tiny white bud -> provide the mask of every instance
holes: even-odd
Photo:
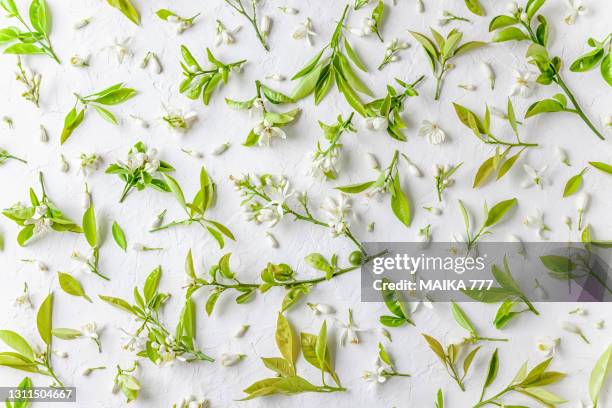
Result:
[[[275,236],[270,232],[266,232],[266,235],[267,241],[271,247],[276,249],[277,248],[279,247],[279,243]]]
[[[217,146],[212,150],[211,154],[215,156],[218,156],[222,154],[228,150],[230,146],[230,142],[227,142]]]
[[[283,81],[287,78],[286,77],[282,75],[277,73],[272,73],[274,74],[270,74],[266,75],[266,79],[270,79],[276,81]]]
[[[63,155],[60,155],[59,160],[59,168],[61,172],[68,172],[69,168],[69,164],[68,163]]]
[[[555,153],[558,159],[564,164],[568,166],[570,166],[569,158],[566,150],[556,145],[555,149]]]
[[[236,338],[240,338],[243,337],[250,327],[249,325],[243,325],[234,333],[234,337]]]
[[[596,321],[594,325],[596,329],[600,329],[600,330],[604,328],[605,323],[603,319],[599,319],[601,320]]]
[[[269,16],[264,16],[262,19],[260,26],[260,30],[263,35],[264,33],[264,35],[269,33],[272,21],[271,20]]]
[[[416,177],[422,177],[423,175],[420,169],[415,165],[411,163],[411,164],[408,165],[408,169],[410,173]]]
[[[579,212],[584,212],[587,208],[589,204],[590,198],[590,196],[586,193],[582,193],[577,197],[576,202],[576,207]]]
[[[483,61],[482,66],[485,76],[490,84],[490,88],[494,90],[496,76],[492,68],[488,63],[484,62]]]
[[[86,18],[84,19],[79,21],[74,24],[73,27],[74,30],[79,30],[87,26],[91,22],[91,18]]]
[[[46,143],[50,140],[49,139],[48,133],[45,127],[44,127],[41,123],[40,128],[39,138],[41,142]]]
[[[378,170],[380,169],[380,165],[375,155],[371,153],[366,153],[366,159],[369,165],[372,169]]]
[[[562,219],[564,224],[570,229],[572,228],[572,219],[568,216],[563,216]]]
[[[88,209],[91,205],[91,196],[88,187],[87,183],[85,183],[84,186],[82,196],[81,204],[83,209]]]

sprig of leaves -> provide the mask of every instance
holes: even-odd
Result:
[[[27,161],[23,159],[16,156],[12,155],[6,150],[2,148],[0,148],[0,166],[9,160],[16,160],[25,164],[27,164]]]
[[[229,78],[230,72],[239,70],[246,60],[242,60],[226,64],[215,58],[209,48],[206,49],[208,61],[214,66],[209,69],[203,69],[186,46],[182,45],[181,52],[183,59],[181,65],[185,79],[180,84],[179,91],[189,98],[195,100],[201,97],[204,104],[207,106],[214,91],[221,83],[227,84]]]
[[[53,369],[51,358],[52,354],[53,304],[53,293],[49,293],[47,297],[42,302],[37,313],[37,327],[40,337],[45,344],[45,350],[40,353],[35,353],[32,346],[18,333],[8,330],[0,330],[0,340],[15,351],[13,352],[0,352],[0,365],[27,372],[40,374],[52,378],[54,382],[54,386],[64,387],[63,383],[59,380]]]
[[[216,198],[215,189],[215,185],[203,166],[199,175],[200,184],[200,188],[191,202],[187,202],[184,194],[178,182],[167,174],[163,174],[164,181],[187,216],[185,220],[174,221],[150,230],[153,232],[162,230],[179,225],[188,225],[196,223],[206,229],[209,233],[217,242],[220,248],[224,248],[224,236],[232,240],[235,240],[233,233],[224,225],[219,222],[206,217],[206,211],[214,205]]]
[[[395,367],[394,363],[383,344],[379,342],[378,345],[378,351],[379,349],[378,357],[379,361],[384,364],[381,370],[377,374],[386,378],[395,377],[411,377],[411,375],[406,373],[399,372]]]
[[[317,146],[312,158],[313,166],[317,165],[317,170],[322,172],[326,180],[334,180],[338,177],[337,170],[333,163],[339,159],[342,146],[340,139],[345,132],[353,133],[357,132],[352,123],[354,113],[352,112],[345,121],[340,114],[335,124],[329,125],[319,121],[319,125],[323,131],[324,136],[328,143],[324,150],[321,147],[321,142],[317,141]]]
[[[530,311],[535,315],[539,315],[539,313],[515,280],[510,270],[507,258],[505,256],[503,264],[503,269],[494,264],[491,270],[493,278],[500,285],[483,290],[473,289],[462,290],[466,295],[475,300],[485,303],[501,303],[498,309],[493,323],[497,329],[501,329],[507,325],[510,320],[525,312]],[[523,303],[527,307],[518,311],[516,308]]]
[[[442,202],[443,192],[449,187],[454,184],[454,179],[451,178],[454,173],[462,166],[463,162],[456,165],[435,165],[436,172],[434,175],[435,184],[438,200],[440,202]]]
[[[5,403],[7,408],[27,408],[31,406],[30,401],[26,398],[15,398],[10,401],[7,400]],[[28,395],[28,393],[32,388],[32,382],[29,377],[25,377],[20,383],[17,387],[17,390],[23,394],[20,395]]]
[[[611,54],[612,46],[612,33],[607,35],[602,41],[598,41],[590,37],[587,42],[593,49],[580,57],[571,64],[570,71],[575,72],[584,72],[589,71],[600,65],[600,71],[602,78],[606,81],[609,86],[612,86],[612,58]]]
[[[462,32],[455,29],[451,30],[445,38],[437,31],[432,28],[430,28],[433,37],[433,41],[425,35],[414,31],[409,31],[412,35],[422,46],[429,60],[436,83],[434,100],[439,100],[441,92],[442,79],[448,70],[455,66],[448,62],[456,57],[478,48],[485,46],[488,43],[480,41],[471,41],[460,44],[463,36]]]
[[[119,10],[125,16],[131,21],[137,25],[140,25],[140,15],[138,11],[133,4],[131,0],[107,0],[107,2],[110,6]]]
[[[182,361],[190,362],[198,360],[203,361],[215,361],[210,357],[198,350],[195,344],[195,313],[193,300],[187,298],[176,327],[175,334],[171,335],[170,331],[160,320],[159,311],[171,295],[159,292],[158,287],[162,272],[161,267],[157,267],[148,276],[142,290],[134,287],[134,303],[132,304],[120,298],[100,295],[100,299],[117,308],[129,313],[142,323],[133,336],[138,338],[143,332],[146,339],[146,348],[138,353],[139,357],[147,358],[155,364],[161,364],[168,361],[173,361],[176,357],[180,357]]]
[[[7,17],[16,19],[23,26],[24,32],[18,28],[13,26],[6,28],[0,30],[0,44],[5,43],[14,43],[3,50],[5,54],[16,54],[20,55],[35,54],[45,54],[52,58],[59,64],[60,62],[52,47],[49,37],[51,31],[52,19],[50,11],[45,0],[34,0],[30,3],[29,12],[29,16],[30,24],[27,23],[20,13],[14,1],[15,0],[0,0],[0,6],[8,13]]]
[[[383,315],[379,317],[380,323],[388,327],[398,327],[406,324],[415,325],[410,316],[410,315],[407,303],[403,298],[399,291],[388,289],[389,288],[385,285],[390,282],[387,278],[383,278],[383,283],[382,292],[383,300],[387,308],[393,315]]]
[[[353,65],[365,73],[368,71],[357,54],[344,36],[342,30],[349,6],[347,4],[329,43],[322,49],[299,71],[290,79],[299,80],[291,95],[292,99],[299,100],[313,93],[315,104],[319,104],[329,91],[335,82],[338,89],[344,96],[349,105],[362,116],[368,116],[367,111],[357,93],[373,96],[372,92],[357,75],[352,66]]]
[[[132,375],[136,370],[138,366],[138,362],[134,362],[131,368],[127,369],[123,369],[117,364],[117,371],[114,380],[114,389],[121,390],[122,394],[126,397],[126,402],[128,403],[137,399],[140,391],[142,387],[140,381],[136,377]]]
[[[91,256],[81,260],[87,267],[90,271],[92,273],[106,280],[111,280],[103,274],[101,274],[98,268],[99,258],[99,251],[101,245],[94,206],[90,205],[84,213],[82,221],[82,228],[87,242],[91,249]],[[113,237],[115,233],[115,228],[113,224]]]
[[[544,386],[556,383],[560,381],[565,377],[565,373],[553,371],[546,371],[552,360],[552,357],[546,360],[533,367],[529,372],[527,362],[523,364],[509,385],[498,393],[488,399],[484,399],[486,391],[491,384],[495,381],[499,368],[498,352],[496,348],[489,363],[489,367],[479,402],[473,408],[479,408],[488,405],[503,406],[510,407],[510,405],[500,402],[500,398],[509,393],[516,392],[526,396],[548,407],[554,407],[567,401],[544,388]]]
[[[474,233],[471,233],[470,222],[470,214],[462,201],[458,200],[465,226],[465,241],[468,253],[473,249],[480,238],[485,235],[492,233],[491,228],[502,220],[508,211],[509,211],[517,205],[518,201],[515,197],[511,199],[504,200],[497,203],[489,209],[485,201],[484,210],[485,220],[478,230]]]
[[[39,178],[42,194],[43,195],[39,198],[31,187],[29,190],[30,206],[25,205],[18,203],[2,211],[3,215],[12,220],[18,225],[22,227],[17,237],[17,241],[20,246],[26,246],[30,239],[43,233],[50,229],[59,232],[68,232],[81,233],[82,229],[62,213],[53,203],[46,194],[42,172],[39,172]]]
[[[546,18],[542,14],[537,15],[537,25],[533,21],[540,8],[544,5],[545,0],[527,0],[525,7],[518,7],[512,15],[500,15],[493,18],[490,23],[489,28],[490,32],[496,31],[492,42],[519,41],[527,40],[532,43],[525,54],[529,63],[535,65],[540,72],[537,82],[543,85],[557,84],[562,90],[564,94],[559,93],[548,99],[541,100],[532,104],[528,109],[524,118],[528,118],[542,113],[555,112],[569,112],[577,115],[582,119],[598,138],[605,139],[588,118],[578,103],[575,97],[564,81],[560,72],[563,63],[558,56],[551,57],[547,50],[549,28]],[[571,109],[567,106],[568,98],[572,105]]]
[[[455,302],[451,302],[451,308],[452,314],[456,322],[463,328],[469,332],[470,336],[467,340],[474,344],[479,341],[492,341],[497,342],[501,341],[506,342],[509,340],[506,338],[501,338],[481,337],[478,333],[476,329],[467,315],[461,307]]]
[[[401,141],[406,141],[407,139],[402,130],[407,127],[401,115],[405,107],[404,105],[407,98],[419,95],[415,88],[425,77],[421,76],[416,80],[409,84],[397,78],[395,80],[401,88],[397,89],[390,85],[387,85],[387,94],[384,98],[376,99],[366,104],[365,107],[368,117],[381,117],[387,119],[387,134],[394,139]]]
[[[333,368],[331,351],[327,343],[327,325],[324,320],[318,335],[301,332],[299,341],[295,336],[294,330],[287,318],[279,312],[275,336],[276,343],[282,357],[276,357],[262,358],[264,365],[269,369],[275,372],[276,376],[257,381],[243,390],[248,395],[242,400],[249,400],[255,398],[278,394],[291,395],[307,392],[325,393],[346,391],[346,388],[342,387],[339,379]],[[322,385],[314,385],[304,378],[296,374],[296,361],[301,349],[304,359],[313,366],[321,371]],[[325,381],[326,373],[335,381],[336,386],[327,385]]]
[[[266,51],[270,51],[267,41],[267,33],[260,29],[257,19],[257,2],[251,0],[251,4],[252,8],[249,15],[242,1],[249,1],[247,0],[224,0],[227,4],[247,19],[252,26],[254,30],[259,41]]]
[[[469,351],[463,360],[462,364],[463,374],[459,375],[458,367],[456,365],[459,361],[463,346],[462,344],[449,344],[445,349],[438,340],[426,334],[422,333],[430,348],[438,358],[447,371],[447,372],[463,392],[465,389],[464,380],[468,373],[470,367],[476,355],[480,349],[480,346],[476,347]]]
[[[385,12],[385,6],[383,0],[379,0],[376,6],[373,8],[370,19],[373,21],[373,25],[371,27],[372,31],[374,32],[381,42],[384,42],[383,38],[380,33],[381,27]]]
[[[111,106],[120,104],[130,99],[136,95],[136,90],[130,88],[124,87],[123,83],[118,83],[96,93],[84,96],[74,93],[76,100],[74,106],[65,117],[64,124],[61,135],[61,144],[65,143],[75,130],[83,121],[88,108],[93,108],[103,119],[112,124],[117,125],[118,122],[114,114],[102,106]]]
[[[104,173],[109,174],[115,174],[126,183],[119,199],[119,203],[123,202],[129,192],[135,188],[140,192],[148,186],[162,192],[170,192],[171,189],[163,178],[155,178],[155,175],[173,172],[174,168],[168,163],[162,160],[156,159],[157,151],[154,149],[148,149],[146,145],[141,142],[137,142],[128,152],[128,157],[127,162],[119,161],[108,166]]]
[[[595,241],[590,238],[590,228],[588,225],[583,232],[582,236],[582,240],[587,250],[569,247],[567,251],[568,256],[564,256],[555,254],[541,255],[539,259],[547,270],[549,276],[554,279],[559,280],[576,280],[584,278],[587,276],[598,282],[599,285],[609,293],[612,294],[612,289],[607,282],[607,275],[598,272],[591,256],[590,246],[606,247],[605,241]]]
[[[521,141],[518,130],[519,123],[516,119],[514,108],[510,98],[508,98],[507,111],[506,118],[516,138],[516,142],[508,142],[500,140],[491,133],[490,127],[491,117],[489,109],[487,105],[483,119],[466,107],[453,102],[456,113],[460,121],[467,127],[471,129],[476,138],[486,144],[495,146],[495,154],[484,161],[479,168],[474,178],[473,187],[477,188],[483,185],[494,175],[496,181],[502,178],[514,165],[526,149],[539,146],[535,143],[526,143]],[[514,153],[514,149],[518,149],[518,152]]]
[[[317,284],[328,281],[360,268],[361,262],[343,268],[338,265],[338,257],[335,253],[330,259],[318,253],[308,254],[304,259],[307,264],[318,271],[323,272],[324,276],[301,280],[297,279],[295,270],[289,265],[284,263],[276,264],[269,262],[260,274],[261,282],[244,282],[240,280],[235,272],[231,269],[230,262],[231,253],[226,253],[213,265],[208,269],[208,276],[198,276],[195,269],[191,249],[186,256],[185,265],[186,278],[188,282],[186,296],[190,297],[201,288],[211,288],[205,307],[207,314],[211,315],[221,294],[232,291],[237,292],[235,300],[237,304],[243,304],[251,301],[257,292],[264,293],[273,288],[278,287],[284,288],[286,292],[280,310],[284,312],[293,306],[312,290]],[[365,258],[364,263],[370,261],[373,257]]]
[[[226,98],[225,103],[233,109],[253,111],[259,111],[263,120],[255,127],[250,130],[243,145],[249,147],[257,145],[269,145],[274,137],[280,137],[284,138],[285,133],[280,129],[295,121],[300,111],[299,107],[282,113],[273,112],[266,108],[263,102],[263,98],[274,104],[285,104],[295,102],[292,98],[270,88],[256,80],[256,95],[251,99],[244,101],[238,101]]]
[[[412,219],[410,200],[402,189],[399,175],[398,166],[399,151],[396,150],[388,167],[381,171],[376,180],[353,184],[336,188],[346,194],[357,194],[369,190],[368,194],[372,195],[389,192],[391,196],[390,203],[391,208],[397,219],[402,222],[405,226],[409,227]]]

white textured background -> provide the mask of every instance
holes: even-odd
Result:
[[[74,220],[80,221],[83,177],[76,172],[80,152],[101,154],[107,164],[123,158],[137,140],[160,149],[162,157],[177,168],[175,176],[190,197],[196,189],[198,171],[203,162],[219,187],[218,205],[210,214],[229,226],[238,238],[225,249],[233,252],[232,265],[243,281],[255,280],[267,261],[291,263],[304,279],[314,273],[303,264],[303,256],[311,252],[340,253],[345,261],[351,247],[345,239],[332,239],[325,230],[284,220],[274,231],[282,246],[276,251],[265,243],[265,227],[246,223],[240,216],[239,198],[227,181],[229,175],[250,172],[284,173],[318,203],[333,187],[372,178],[374,174],[363,161],[363,152],[374,152],[383,164],[389,161],[394,149],[400,149],[427,173],[417,180],[402,169],[402,179],[417,211],[410,230],[393,218],[388,203],[355,199],[360,218],[353,228],[361,240],[415,240],[418,229],[431,222],[434,239],[443,241],[464,228],[455,200],[462,199],[479,216],[485,198],[490,204],[516,195],[520,205],[511,220],[498,227],[493,238],[503,239],[510,231],[529,241],[535,233],[522,225],[523,218],[541,208],[556,240],[569,239],[560,217],[575,214],[573,198],[561,199],[563,184],[590,160],[611,162],[610,141],[600,142],[577,117],[563,114],[544,115],[528,120],[521,130],[524,139],[542,144],[520,160],[538,168],[548,163],[548,184],[543,191],[517,187],[525,176],[519,165],[502,180],[475,191],[470,186],[477,167],[494,150],[479,143],[457,119],[450,103],[455,100],[481,114],[485,102],[503,108],[513,82],[512,68],[524,67],[525,44],[512,43],[493,45],[456,59],[457,68],[446,76],[441,101],[433,102],[433,83],[423,51],[406,30],[426,31],[446,9],[468,17],[463,1],[427,1],[425,14],[416,14],[414,0],[399,0],[385,19],[382,31],[385,38],[399,37],[413,45],[381,73],[375,70],[385,50],[376,38],[349,38],[371,71],[362,76],[378,96],[395,76],[411,82],[423,73],[429,76],[419,87],[422,96],[407,101],[408,143],[398,143],[383,133],[367,132],[357,119],[358,133],[343,136],[344,158],[338,183],[321,183],[305,175],[309,160],[305,155],[323,137],[316,120],[329,123],[351,110],[334,89],[317,108],[309,98],[298,103],[303,111],[296,124],[287,128],[288,139],[268,148],[245,148],[240,145],[254,122],[246,113],[228,110],[222,98],[247,99],[254,94],[254,81],[276,71],[290,77],[327,41],[345,2],[317,0],[269,0],[262,8],[274,21],[270,37],[271,53],[264,53],[247,23],[221,1],[139,1],[143,27],[137,27],[102,1],[49,1],[54,20],[53,45],[64,64],[58,65],[44,56],[26,58],[27,65],[43,74],[40,110],[21,98],[22,85],[14,80],[15,58],[0,56],[0,114],[14,118],[14,130],[0,130],[0,145],[29,161],[27,166],[11,161],[0,169],[0,208],[27,199],[27,186],[36,186],[38,170],[45,171],[49,196]],[[419,335],[423,331],[447,341],[463,334],[444,303],[415,314],[416,327],[392,329],[393,342],[387,346],[399,370],[413,374],[411,379],[394,378],[375,390],[360,379],[363,370],[371,368],[376,352],[377,334],[362,335],[362,344],[336,350],[337,373],[350,392],[325,395],[311,394],[237,402],[246,386],[270,374],[257,357],[278,355],[273,338],[277,310],[284,294],[278,288],[246,305],[236,305],[229,293],[222,296],[212,317],[205,317],[202,292],[197,294],[198,342],[204,351],[218,358],[222,352],[242,352],[249,356],[242,364],[228,368],[206,363],[157,367],[145,360],[138,375],[144,386],[136,407],[168,407],[190,393],[208,397],[213,407],[362,406],[432,407],[435,393],[442,386],[449,408],[473,406],[478,397],[493,344],[485,344],[466,381],[467,392],[461,393]],[[82,235],[55,234],[22,249],[15,244],[16,226],[2,217],[0,227],[6,238],[6,250],[0,254],[0,327],[15,330],[38,342],[34,310],[24,312],[12,305],[27,280],[36,309],[49,289],[55,290],[55,327],[78,327],[92,320],[104,326],[102,355],[89,340],[55,341],[55,348],[69,351],[69,359],[54,359],[56,370],[66,384],[78,386],[79,407],[124,407],[122,396],[109,394],[116,363],[128,366],[134,357],[121,349],[120,327],[130,328],[130,317],[99,301],[92,304],[57,291],[56,271],[72,271],[71,251],[88,249]],[[191,247],[202,273],[223,254],[209,236],[196,226],[149,235],[145,230],[156,213],[167,207],[167,221],[181,215],[172,196],[155,191],[133,192],[122,205],[117,204],[121,180],[100,170],[88,178],[100,220],[105,220],[106,241],[101,251],[101,271],[113,279],[108,283],[88,274],[79,276],[89,295],[110,294],[131,300],[131,292],[158,263],[163,266],[162,290],[175,294],[162,314],[173,328],[182,302],[183,259]],[[543,357],[535,350],[535,339],[541,335],[562,336],[562,345],[552,367],[570,375],[554,389],[575,405],[588,399],[587,385],[591,366],[609,343],[612,334],[610,305],[584,305],[589,315],[575,319],[593,343],[589,346],[559,328],[558,320],[566,318],[572,304],[540,304],[542,316],[524,315],[502,332],[512,340],[500,348],[501,371],[492,391],[507,384],[525,358],[534,364]],[[228,27],[243,26],[234,45],[212,50],[222,62],[248,58],[243,74],[234,75],[206,107],[179,94],[179,44],[186,44],[202,62],[206,45],[211,47],[216,17]],[[551,50],[568,64],[587,50],[587,37],[602,39],[608,32],[612,6],[608,0],[588,0],[589,13],[570,27],[562,22],[567,3],[559,0],[542,7],[551,25]],[[123,118],[122,126],[112,126],[91,113],[64,146],[58,145],[63,118],[73,103],[72,92],[89,93],[121,81],[140,91],[137,97],[113,110]],[[332,304],[343,321],[348,307],[353,307],[356,322],[363,327],[376,328],[383,304],[360,304],[358,272],[315,287],[307,301]],[[612,113],[612,95],[597,71],[575,75],[564,70],[566,80],[597,126],[601,116]],[[595,235],[609,240],[612,234],[611,178],[593,169],[587,173],[585,189],[594,196],[586,218],[595,228]],[[431,164],[466,162],[456,175],[457,184],[445,192],[444,214],[438,218],[420,209],[436,202]],[[160,121],[165,106],[198,110],[200,121],[185,135],[174,134]],[[490,39],[487,27],[491,17],[504,11],[503,1],[484,1],[487,18],[470,17],[475,23],[455,25],[464,31],[466,40]],[[161,253],[123,253],[112,241],[108,229],[115,218],[125,230],[128,241],[167,248]],[[153,13],[166,6],[185,16],[203,12],[195,26],[180,37]],[[322,322],[301,302],[287,314],[297,331],[317,332]],[[499,335],[491,324],[496,307],[473,303],[464,307],[483,334]],[[447,142],[435,147],[415,135],[422,119],[436,120],[448,135]],[[313,49],[291,38],[291,31],[308,16],[318,34]],[[133,37],[134,58],[119,65],[109,47],[115,38]],[[158,53],[165,69],[161,76],[139,69],[139,63],[148,50]],[[541,87],[529,100],[513,99],[520,116],[532,101],[558,92],[552,87]],[[496,88],[491,92],[479,66],[482,61],[490,62],[498,76]],[[69,66],[69,57],[74,54],[91,54],[91,68],[81,69]],[[24,374],[1,367],[0,385],[16,385]],[[557,144],[570,151],[571,169],[561,164],[552,151]],[[19,259],[36,258],[48,263],[52,270],[45,275]],[[146,132],[129,122],[130,112],[156,123]],[[320,379],[315,369],[302,360],[297,371],[314,382]],[[223,157],[208,154],[213,147],[228,140],[234,145]],[[48,127],[52,140],[46,145],[37,140],[39,123]],[[61,152],[72,164],[69,176],[59,171],[57,161]],[[349,24],[360,25],[370,8],[348,14]],[[73,23],[91,15],[94,21],[82,31],[72,31]],[[180,147],[206,151],[204,161],[183,154]],[[82,378],[82,368],[106,364],[110,368]],[[251,324],[251,329],[242,340],[231,337],[240,324]],[[297,16],[283,15],[276,7],[286,5],[301,9]],[[510,129],[495,117],[499,137],[510,137]],[[476,93],[457,88],[459,82],[478,86]],[[597,331],[592,324],[599,319],[609,320],[604,330]],[[268,84],[289,93],[292,83]],[[612,398],[604,395],[601,407],[612,406]],[[375,220],[377,229],[367,234],[365,226]],[[46,385],[46,378],[34,377],[34,385]]]

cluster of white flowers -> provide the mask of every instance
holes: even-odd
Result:
[[[253,129],[255,135],[259,136],[258,144],[261,146],[270,146],[274,138],[282,139],[286,139],[286,133],[279,127],[273,125],[275,124],[265,119],[256,125]]]
[[[193,111],[189,111],[184,113],[177,111],[170,112],[162,118],[168,125],[172,130],[179,132],[185,132],[189,130],[198,118],[197,112]]]
[[[348,229],[350,227],[349,220],[353,215],[352,200],[344,194],[340,194],[338,199],[327,196],[321,208],[326,217],[330,229],[333,236],[338,236],[344,234]]]
[[[242,27],[238,26],[232,30],[228,29],[221,21],[217,19],[216,22],[214,40],[214,44],[218,47],[224,44],[227,45],[233,44],[235,41],[235,35],[239,32]]]
[[[126,163],[121,161],[119,163],[123,166],[132,171],[140,169],[146,172],[151,173],[156,172],[160,165],[160,161],[157,157],[158,153],[157,149],[153,148],[149,148],[145,153],[139,152],[135,150],[130,150]]]
[[[338,168],[337,168],[341,155],[341,145],[337,144],[332,144],[326,150],[322,150],[319,142],[315,151],[310,154],[311,162],[309,174],[322,180],[325,180],[328,176],[337,174]]]
[[[586,14],[587,10],[586,6],[582,0],[568,0],[568,11],[564,19],[565,23],[569,25],[574,24],[578,16]]]
[[[88,154],[82,152],[79,157],[80,161],[80,172],[85,176],[93,174],[99,167],[102,162],[102,158],[95,153]]]
[[[49,208],[43,204],[35,207],[35,211],[31,218],[24,221],[24,225],[33,225],[34,227],[33,234],[34,236],[48,232],[53,224],[52,218],[49,215]],[[16,204],[25,210],[27,208],[21,204]]]
[[[172,408],[209,408],[209,403],[206,399],[202,398],[198,398],[194,395],[182,399],[178,404],[174,404]]]
[[[392,62],[396,62],[400,60],[399,53],[402,50],[409,48],[410,44],[404,41],[400,41],[398,38],[393,38],[387,45],[385,49],[385,53],[383,61],[379,66],[378,69],[381,70],[388,64]]]
[[[250,178],[246,176],[239,178],[232,177],[231,179],[234,183],[237,190],[245,197],[253,197],[253,190],[259,190],[269,198],[269,201],[264,200],[263,202],[254,198],[243,204],[245,212],[245,220],[252,221],[258,224],[265,223],[271,228],[277,225],[286,213],[285,208],[289,199],[295,195],[288,180],[284,177],[278,177],[269,175],[261,180],[261,185],[255,186],[251,183]]]
[[[349,32],[360,37],[364,37],[370,35],[376,31],[376,24],[375,20],[369,17],[364,17],[362,21],[361,27],[347,26]]]

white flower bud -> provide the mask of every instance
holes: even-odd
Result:
[[[520,16],[520,19],[524,22],[528,22],[529,17],[528,16],[526,12],[522,12]]]
[[[411,164],[408,165],[408,169],[410,173],[416,177],[422,177],[423,175],[421,171],[418,167],[411,163]]]
[[[596,329],[600,329],[600,330],[604,328],[605,323],[603,319],[599,319],[601,320],[596,321],[594,325]]]
[[[218,156],[222,154],[228,150],[230,146],[230,143],[228,142],[216,146],[212,151],[211,154],[215,156]]]
[[[223,353],[220,358],[221,365],[226,367],[235,365],[236,364],[242,360],[245,356],[246,355],[240,354],[229,354]]]
[[[315,315],[324,314],[326,315],[335,313],[335,309],[327,304],[323,304],[307,303],[307,304]]]
[[[45,127],[44,127],[41,123],[40,128],[39,138],[41,142],[46,143],[50,140],[49,139],[48,133]]]
[[[73,27],[74,30],[79,30],[83,28],[88,25],[91,21],[91,19],[90,18],[86,18],[84,19],[79,21],[74,24]]]
[[[572,219],[568,216],[563,216],[562,219],[564,224],[570,229],[572,228]]]
[[[373,169],[378,170],[380,169],[380,165],[375,155],[371,153],[366,153],[365,156],[369,166]]]
[[[49,269],[47,265],[41,261],[35,261],[35,263],[37,267],[40,272],[47,272]]]
[[[155,217],[151,223],[151,228],[154,229],[160,226],[164,218],[166,211],[167,210],[163,210],[155,216]]]
[[[91,196],[86,183],[85,182],[84,186],[81,203],[83,209],[88,209],[91,205]]]
[[[249,325],[243,325],[234,333],[234,337],[236,338],[240,338],[243,337],[250,327]]]
[[[266,235],[267,241],[271,247],[276,249],[277,248],[279,247],[279,243],[275,236],[270,232],[266,232]]]
[[[260,26],[260,30],[263,35],[268,34],[270,30],[272,21],[271,20],[269,16],[264,16],[262,19]]]
[[[589,204],[590,198],[590,196],[586,193],[582,193],[577,197],[576,202],[576,207],[579,212],[584,212],[587,208]]]
[[[149,128],[149,123],[143,119],[139,117],[134,115],[130,115],[130,116],[134,121],[137,125],[144,129]]]
[[[563,148],[556,146],[555,149],[555,153],[558,159],[564,164],[568,166],[570,165],[569,158],[567,152]]]
[[[488,63],[484,62],[482,64],[482,68],[485,75],[490,85],[490,89],[494,89],[496,76],[492,68]]]
[[[270,74],[266,75],[266,79],[270,79],[276,81],[283,81],[287,78],[286,77],[280,74],[276,73],[272,74]]]

